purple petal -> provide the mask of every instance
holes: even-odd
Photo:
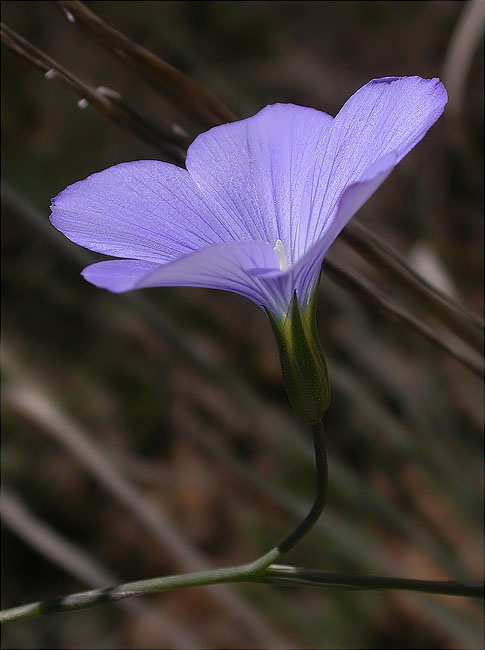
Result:
[[[324,142],[320,144],[317,156],[319,160],[311,183],[312,189],[311,208],[312,212],[311,225],[304,239],[300,239],[296,248],[301,256],[318,239],[328,233],[335,238],[342,228],[364,201],[353,210],[347,210],[344,218],[340,213],[338,228],[330,227],[332,221],[336,218],[338,206],[346,189],[353,183],[358,182],[381,160],[387,155],[396,155],[396,165],[422,138],[443,112],[447,99],[446,90],[438,79],[425,80],[419,77],[390,77],[371,81],[355,93],[346,103],[337,116]],[[333,240],[325,242],[328,249]]]
[[[231,237],[224,223],[206,207],[187,171],[170,164],[151,160],[120,164],[93,175],[68,187],[53,200],[51,220],[53,225],[73,241],[94,251],[118,257],[131,258],[162,263],[211,244]]]
[[[261,241],[247,241],[212,245],[190,254],[181,257],[170,263],[159,265],[154,263],[131,260],[116,260],[99,262],[84,269],[83,274],[84,278],[97,286],[121,293],[133,289],[168,286],[179,286],[202,287],[232,291],[248,298],[260,306],[265,307],[276,313],[280,313],[286,310],[286,305],[279,304],[278,297],[267,291],[267,288],[258,275],[278,268],[277,256],[269,244]]]
[[[116,293],[120,293],[134,289],[139,281],[144,277],[156,270],[161,265],[156,263],[136,260],[110,260],[96,263],[87,267],[82,271],[82,275],[87,281],[100,288],[104,288]]]
[[[306,239],[296,246],[302,255],[288,272],[291,277],[291,283],[297,290],[301,303],[308,301],[328,250],[344,226],[385,180],[397,164],[422,138],[443,112],[447,99],[446,91],[438,79],[426,80],[417,77],[376,79],[370,82],[351,97],[338,114],[323,146],[325,150],[320,165],[312,182],[314,188],[312,196],[312,227],[308,230]],[[283,283],[288,284],[289,278],[275,277],[272,282],[280,288]]]
[[[342,228],[384,181],[394,169],[397,159],[397,152],[391,152],[380,159],[366,171],[360,180],[348,186],[344,191],[340,199],[334,218],[327,223],[327,230],[324,230],[322,237],[316,241],[304,255],[287,272],[291,278],[275,277],[273,281],[274,285],[280,287],[280,293],[289,282],[291,286],[297,289],[301,305],[309,301],[325,257],[330,247]]]
[[[327,249],[341,229],[372,192],[367,192],[364,201],[354,201],[354,211],[340,212],[338,227],[332,226],[342,194],[351,184],[361,181],[368,172],[386,156],[395,156],[395,164],[415,146],[442,113],[447,100],[446,90],[438,79],[427,80],[415,77],[377,79],[370,82],[351,97],[334,120],[327,114],[311,109],[289,104],[268,106],[251,118],[214,128],[198,137],[190,147],[187,158],[187,168],[208,203],[213,204],[227,215],[228,224],[237,239],[262,239],[274,246],[278,239],[283,240],[290,263],[295,263],[322,236],[328,236]]]
[[[293,244],[301,227],[305,230],[310,213],[307,196],[305,192],[307,179],[313,173],[318,145],[333,124],[333,118],[325,113],[309,108],[288,104],[277,104],[267,107],[254,116],[244,120],[216,127],[198,136],[189,149],[186,162],[187,168],[208,203],[215,205],[227,215],[228,224],[238,239],[263,239],[274,247],[278,239],[283,240],[290,263],[295,259]]]

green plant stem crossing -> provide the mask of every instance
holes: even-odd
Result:
[[[261,582],[286,585],[347,589],[394,589],[460,596],[484,597],[484,583],[466,583],[429,581],[369,576],[350,576],[275,564],[278,559],[296,545],[309,531],[317,521],[325,505],[327,492],[328,476],[326,448],[322,422],[312,425],[313,440],[317,473],[317,489],[314,502],[308,516],[280,544],[253,562],[236,566],[205,571],[155,578],[128,583],[108,588],[91,590],[49,600],[36,602],[5,610],[0,613],[0,623],[4,624],[29,619],[56,612],[67,612],[86,608],[109,602],[115,602],[132,596],[152,594],[175,589],[237,582],[256,583]]]
[[[131,596],[142,595],[180,588],[235,582],[261,582],[268,568],[286,552],[298,543],[313,526],[322,512],[326,500],[328,477],[326,449],[322,422],[311,426],[312,431],[317,471],[317,488],[314,502],[308,515],[283,541],[263,556],[248,564],[199,572],[138,581],[114,587],[87,591],[58,598],[17,607],[0,612],[0,624],[14,622],[56,612],[63,612],[82,609],[106,602],[114,602]]]

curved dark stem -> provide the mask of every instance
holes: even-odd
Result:
[[[307,533],[315,524],[324,508],[326,501],[328,482],[328,470],[326,446],[322,420],[311,426],[315,456],[317,476],[317,491],[314,502],[310,511],[306,517],[291,534],[282,541],[277,547],[280,553],[285,553],[295,546]]]

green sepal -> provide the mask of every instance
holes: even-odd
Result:
[[[318,335],[316,323],[316,299],[317,290],[315,289],[312,299],[303,313],[301,310],[296,293],[294,295],[285,318],[281,321],[268,311],[268,315],[278,344],[284,384],[289,400],[295,410],[311,425],[321,421],[330,403],[330,387],[325,359]]]

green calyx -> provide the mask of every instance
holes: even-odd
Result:
[[[330,404],[330,387],[325,359],[318,335],[316,323],[316,309],[317,289],[315,289],[312,299],[306,309],[302,312],[295,292],[284,320],[277,320],[273,314],[267,311],[278,345],[284,384],[289,400],[295,410],[311,425],[321,421]]]

